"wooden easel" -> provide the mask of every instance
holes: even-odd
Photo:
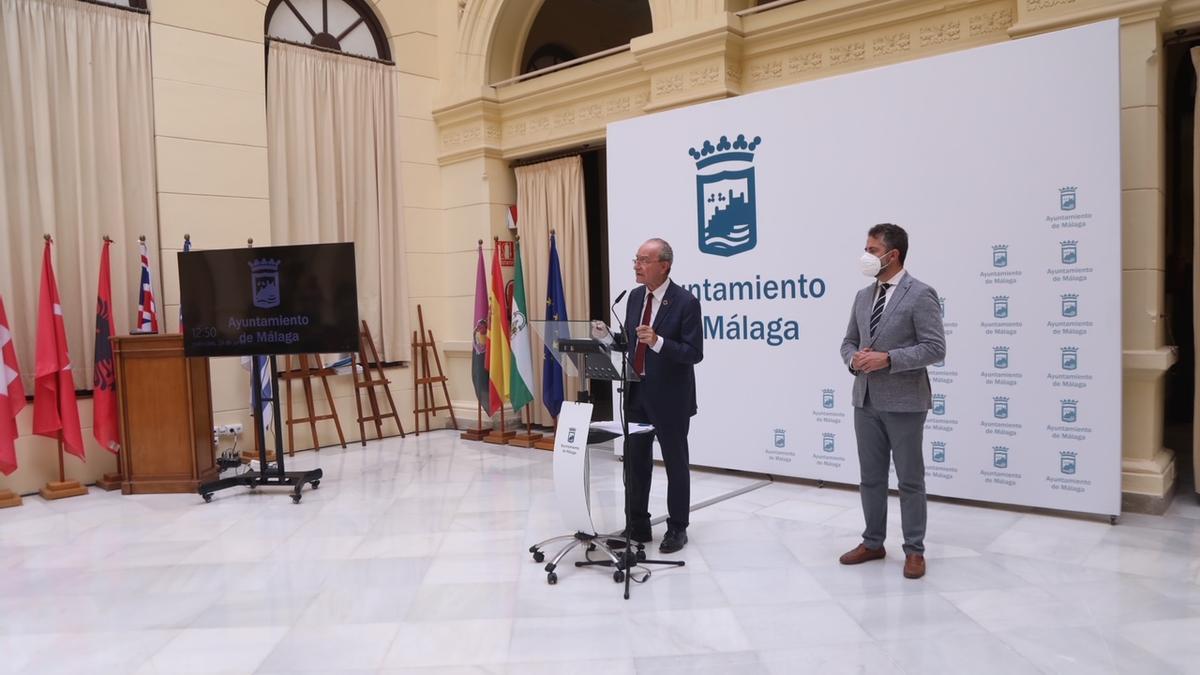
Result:
[[[426,431],[431,431],[430,414],[436,415],[439,410],[445,410],[449,412],[454,430],[458,428],[457,420],[448,393],[447,378],[444,374],[432,332],[424,328],[422,306],[417,304],[419,331],[414,331],[412,344],[413,356],[414,391],[414,423],[419,437],[421,426],[421,413],[424,413]],[[434,385],[440,383],[446,403],[440,406],[436,403]],[[433,375],[430,369],[429,356],[431,350],[438,374]]]
[[[285,359],[284,372],[277,378],[284,383],[286,395],[286,423],[288,431],[288,455],[293,456],[295,451],[294,432],[294,425],[305,423],[309,424],[313,450],[319,451],[320,447],[316,427],[317,421],[333,420],[336,428],[341,447],[345,449],[346,445],[335,403],[327,377],[334,374],[333,370],[324,367],[319,354],[301,354],[299,355],[287,355]],[[324,415],[317,415],[315,411],[311,379],[315,376],[321,379],[326,399],[331,412]],[[306,405],[307,416],[294,417],[291,381],[299,379],[301,383]],[[299,368],[293,369],[293,357],[297,359]]]
[[[352,373],[354,380],[361,444],[366,445],[366,439],[364,422],[370,421],[374,423],[377,433],[377,438],[383,438],[383,421],[389,417],[395,419],[401,438],[406,435],[397,412],[389,386],[390,382],[386,377],[368,326],[364,319],[360,336],[360,348],[352,362]],[[375,387],[382,387],[391,411],[381,413]],[[371,414],[364,417],[361,392],[365,388],[367,393]],[[362,378],[360,382],[359,369],[360,363],[362,367]],[[368,349],[370,356],[368,360]]]

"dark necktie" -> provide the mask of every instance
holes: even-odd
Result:
[[[646,343],[639,341],[635,349],[634,366],[634,371],[639,375],[645,375],[645,360],[648,347]],[[647,298],[640,325],[649,325],[651,319],[652,307],[654,296],[647,290]]]
[[[879,285],[879,291],[873,307],[870,322],[870,337],[874,337],[882,314],[885,306],[887,290],[891,285],[890,283],[883,283]]]

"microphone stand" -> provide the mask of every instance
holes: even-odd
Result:
[[[631,530],[631,496],[628,483],[629,463],[622,458],[623,485],[625,496],[624,502],[625,516],[624,541],[625,549],[621,557],[625,566],[624,583],[624,599],[630,599],[630,585],[633,567],[641,565],[659,565],[681,567],[685,565],[685,561],[650,560],[646,558],[643,544],[638,543],[636,552],[632,551]],[[615,306],[624,298],[626,291],[622,291],[610,309],[619,326],[620,333],[625,342],[621,357],[621,383],[618,389],[622,414],[622,430],[623,448],[628,452],[629,442],[629,398],[626,394],[626,388],[630,386],[628,349],[631,345],[626,334],[624,326],[615,310]],[[638,583],[643,583],[651,576],[648,569],[645,576]]]

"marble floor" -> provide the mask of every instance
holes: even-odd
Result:
[[[852,568],[837,565],[836,556],[857,543],[862,522],[853,490],[776,482],[694,512],[682,569],[659,570],[626,601],[608,573],[565,565],[554,587],[527,552],[529,545],[563,530],[553,504],[550,453],[459,441],[452,431],[299,454],[288,468],[323,467],[327,478],[298,505],[280,492],[228,490],[206,505],[195,495],[124,496],[94,490],[87,496],[50,503],[31,496],[22,507],[0,511],[0,673],[606,673],[1161,673],[1200,672],[1200,504],[1185,493],[1163,517],[1127,514],[1116,527],[1099,520],[934,501],[929,505],[928,576],[916,582],[902,578],[900,549],[892,542],[887,560]],[[594,452],[592,499],[600,528],[618,528],[620,464],[603,448]],[[757,483],[757,477],[694,471],[693,499],[696,503]],[[657,474],[651,510],[664,511],[664,476]],[[899,521],[889,524],[893,541],[899,538]]]

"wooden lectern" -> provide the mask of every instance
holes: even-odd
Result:
[[[201,483],[214,480],[218,474],[212,443],[213,426],[209,366],[207,358],[185,358],[182,335],[171,334],[115,336],[112,340],[120,408],[122,445],[119,456],[123,478],[121,486],[122,494],[169,493],[196,492]]]

